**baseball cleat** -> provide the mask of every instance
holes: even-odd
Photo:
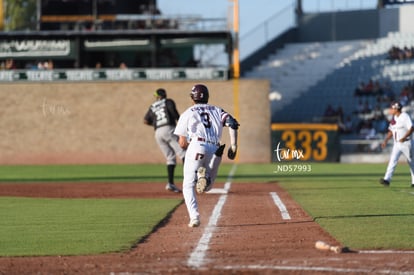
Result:
[[[200,226],[200,221],[198,217],[197,218],[191,219],[190,224],[189,222],[188,227],[196,227]]]
[[[384,186],[389,186],[390,184],[390,182],[386,180],[381,178],[379,181],[381,185],[382,184]]]
[[[199,167],[197,174],[198,179],[196,185],[196,189],[197,193],[201,194],[202,193],[209,190],[210,182],[208,178],[206,178],[206,168],[204,167]]]
[[[166,190],[171,191],[176,193],[180,193],[181,191],[176,185],[171,183],[167,183],[166,187],[165,188]]]

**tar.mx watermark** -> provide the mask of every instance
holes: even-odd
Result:
[[[41,106],[43,115],[44,117],[51,116],[67,116],[71,114],[71,112],[69,108],[65,105],[52,102],[49,101],[45,98],[44,98]]]
[[[277,163],[275,168],[274,173],[306,173],[312,171],[312,166],[309,164],[297,163],[304,160],[304,153],[303,149],[294,148],[296,149],[286,148],[282,147],[279,141],[275,150],[276,159]],[[290,163],[294,161],[296,163]]]

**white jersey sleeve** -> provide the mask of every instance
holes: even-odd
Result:
[[[178,136],[184,136],[188,138],[188,133],[187,129],[188,121],[191,115],[191,113],[190,109],[188,109],[181,114],[176,126],[175,131],[174,129],[174,134]]]

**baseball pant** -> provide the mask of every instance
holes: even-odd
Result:
[[[185,155],[185,151],[180,146],[178,142],[178,137],[173,134],[175,127],[173,126],[163,126],[155,130],[155,138],[163,155],[165,156],[167,165],[176,165],[176,158],[177,154],[182,160]]]
[[[411,140],[403,142],[400,142],[394,141],[394,143],[391,154],[390,158],[384,178],[384,180],[391,181],[393,175],[399,159],[401,155],[402,153],[407,160],[408,165],[409,164],[411,176],[411,183],[414,184],[414,162],[412,156],[412,149],[413,149]]]
[[[206,177],[210,179],[213,185],[217,175],[219,165],[221,162],[221,157],[217,157],[215,153],[219,145],[194,140],[189,143],[186,153],[184,166],[183,195],[190,219],[190,220],[199,217],[199,210],[196,196],[195,185],[197,181],[197,171],[199,167],[206,167]]]

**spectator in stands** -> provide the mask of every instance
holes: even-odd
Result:
[[[371,113],[373,108],[372,109],[371,105],[367,99],[364,104],[363,111],[364,114],[368,114]]]
[[[44,64],[45,69],[49,70],[53,70],[54,68],[54,62],[51,60],[47,60],[49,61],[45,61]]]
[[[376,133],[376,131],[371,120],[367,120],[365,121],[364,121],[360,129],[359,134],[360,138],[367,140],[370,140],[375,139]],[[372,148],[369,144],[363,143],[358,146],[359,151],[371,151],[375,148]]]
[[[374,123],[374,127],[377,133],[386,134],[388,131],[388,122],[384,114],[381,114],[378,118],[377,116],[373,122]]]
[[[362,99],[359,99],[354,113],[359,114],[363,112],[364,108],[364,104]]]
[[[371,78],[365,87],[365,95],[369,96],[374,95],[373,90],[374,92],[374,83],[372,79]]]
[[[410,48],[409,48],[406,46],[405,46],[403,51],[404,57],[404,59],[411,59],[413,57],[413,53]]]
[[[394,46],[388,51],[388,56],[387,58],[391,60],[401,60],[412,59],[414,56],[414,47],[409,48],[408,46],[403,46],[405,47],[401,49],[401,48]]]
[[[362,80],[356,88],[354,94],[354,96],[360,96],[364,95],[365,91],[365,84]]]
[[[393,87],[389,81],[386,81],[383,87],[383,100],[386,102],[391,102],[395,100],[395,93]]]
[[[338,106],[337,111],[336,109],[335,115],[337,118],[339,122],[343,122],[344,120],[344,112],[342,106]]]
[[[371,78],[366,85],[362,80],[359,84],[355,89],[354,94],[354,96],[382,96],[384,93],[384,89],[379,80],[373,81]]]
[[[374,129],[372,121],[364,121],[360,130],[359,133],[360,136],[365,139],[371,139],[375,138],[376,132],[375,127]]]
[[[35,63],[29,62],[25,64],[24,68],[29,70],[33,70],[37,69],[37,65]]]
[[[399,96],[399,102],[404,106],[408,104],[412,99],[413,98],[412,93],[408,85],[405,85],[402,89]]]
[[[345,119],[345,121],[342,121],[342,120],[338,122],[338,126],[339,128],[341,133],[345,134],[349,134],[354,132],[354,127],[353,122],[351,116],[348,115]]]
[[[373,95],[380,96],[384,93],[383,92],[382,86],[379,81],[380,80],[376,80],[373,84],[373,86],[372,91]]]
[[[45,69],[43,63],[44,62],[39,61],[37,64],[37,69],[40,70],[44,70]]]
[[[47,60],[49,61],[39,61],[37,64],[37,69],[40,70],[53,70],[54,68],[54,64],[52,60]]]
[[[328,104],[326,107],[325,112],[323,114],[324,117],[328,118],[335,117],[336,115],[335,109],[333,108],[331,104]]]
[[[354,94],[356,96],[369,96],[374,95],[374,83],[372,79],[371,78],[367,84],[363,81],[362,80],[356,88]]]
[[[382,116],[383,112],[382,108],[381,108],[380,104],[377,104],[373,110],[372,109],[372,114],[374,118],[375,119]]]
[[[8,70],[12,70],[16,69],[16,65],[13,59],[7,59],[5,63],[5,69]]]
[[[390,50],[388,52],[388,59],[395,60],[399,60],[403,59],[403,54],[401,50],[397,47],[396,46],[392,46]]]
[[[342,124],[344,120],[344,114],[342,106],[337,106],[339,107],[335,110],[331,104],[328,104],[324,112],[322,119],[323,122],[327,122],[334,123]]]
[[[185,63],[186,67],[198,67],[198,63],[199,63],[198,61],[193,58],[195,57],[191,57],[186,63],[186,65]]]
[[[368,100],[365,100],[364,102],[361,100],[360,100],[357,107],[357,113],[360,114],[367,114],[371,112],[372,110],[372,108]]]

